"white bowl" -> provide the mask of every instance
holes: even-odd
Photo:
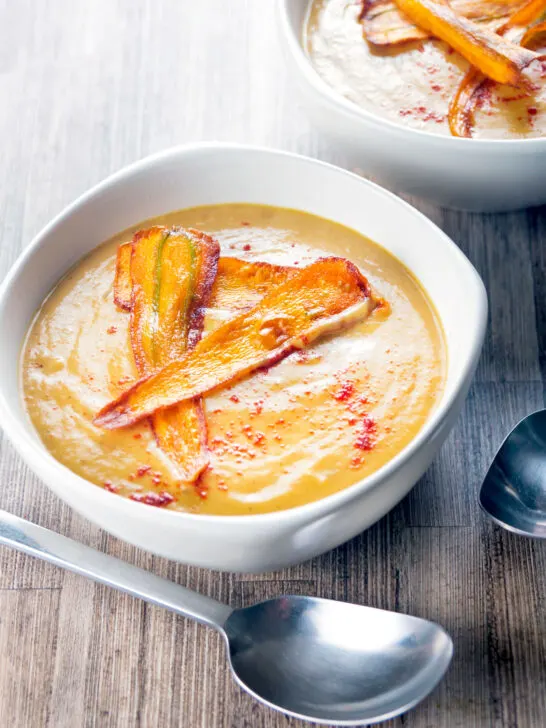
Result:
[[[304,105],[312,122],[340,146],[352,164],[395,190],[431,200],[444,206],[475,211],[505,211],[546,203],[546,138],[511,140],[482,140],[443,136],[409,128],[363,109],[334,90],[315,71],[302,46],[303,27],[312,0],[277,0],[277,16],[281,42],[289,65],[290,75],[298,85]]]
[[[82,515],[118,537],[154,553],[183,562],[218,569],[260,572],[299,562],[331,549],[367,528],[394,506],[423,474],[453,426],[467,392],[483,343],[487,311],[487,297],[478,274],[456,245],[420,213],[395,196],[353,174],[315,160],[276,151],[225,144],[203,144],[172,149],[139,162],[110,177],[72,204],[40,233],[22,255],[0,288],[0,423],[25,462],[61,498]],[[449,354],[447,383],[440,403],[413,441],[386,466],[352,487],[317,502],[281,512],[248,516],[211,516],[182,513],[151,507],[114,495],[76,475],[54,459],[42,445],[23,408],[19,378],[19,361],[21,346],[35,311],[63,273],[96,245],[136,222],[187,206],[228,202],[250,202],[295,208],[321,215],[362,232],[399,257],[425,286],[443,323]]]

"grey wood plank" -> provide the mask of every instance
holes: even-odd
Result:
[[[12,728],[40,728],[47,723],[50,676],[55,656],[60,591],[57,587],[27,590],[0,590],[0,643],[1,647],[0,692],[0,724]]]
[[[84,718],[83,726],[106,726],[137,725],[142,689],[141,661],[143,638],[147,624],[147,605],[133,598],[119,594],[105,587],[96,586],[93,606],[94,618],[91,628],[88,654],[81,657],[87,659],[83,709],[80,713]]]
[[[546,714],[546,607],[544,603],[546,547],[544,542],[520,539],[488,524],[483,533],[483,549],[485,560],[486,588],[485,597],[488,612],[487,639],[487,664],[493,725],[498,728],[542,725]]]
[[[545,244],[546,236],[546,207],[533,209],[528,212],[527,224],[533,275],[533,280],[535,304],[535,320],[526,323],[530,327],[536,326],[539,350],[539,363],[543,381],[546,382],[546,248]]]
[[[438,728],[480,728],[491,724],[491,697],[488,689],[486,640],[487,630],[487,616],[484,596],[485,586],[484,559],[478,530],[469,528],[428,528],[424,529],[409,529],[405,532],[403,547],[407,560],[401,581],[401,610],[436,621],[444,626],[453,638],[455,651],[452,665],[446,678],[428,699],[397,724],[411,726],[434,726]]]

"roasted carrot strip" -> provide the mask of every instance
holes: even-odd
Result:
[[[219,258],[216,279],[214,283],[208,307],[237,311],[247,310],[252,307],[266,294],[270,287],[285,282],[297,271],[295,267],[276,265],[261,261],[246,261],[230,257]],[[132,285],[130,267],[130,257],[132,253],[132,242],[118,248],[114,293],[116,304],[124,310],[130,311],[132,307]]]
[[[534,22],[541,19],[546,11],[546,0],[529,0],[511,15],[508,21],[497,30],[498,35],[503,35],[509,30],[513,28],[520,27],[524,28]]]
[[[546,33],[546,22],[542,22],[528,29],[523,36],[521,41],[521,45],[527,47],[532,47],[535,45],[544,45],[544,37]]]
[[[412,41],[425,40],[431,35],[417,26],[399,10],[394,0],[364,0],[359,18],[363,28],[364,37],[369,43],[379,46],[391,46]]]
[[[467,71],[464,76],[449,104],[448,113],[448,121],[451,134],[457,137],[464,137],[468,138],[472,136],[472,130],[474,123],[474,110],[473,101],[478,89],[486,80],[485,76],[478,70],[471,66]]]
[[[484,27],[455,13],[447,3],[430,0],[396,0],[399,9],[420,27],[446,42],[486,76],[497,82],[529,89],[530,83],[522,71],[533,61],[539,58],[538,54],[513,43]]]
[[[371,44],[379,46],[391,46],[430,38],[432,34],[416,25],[405,15],[399,9],[394,0],[364,0],[360,17],[365,38]],[[458,14],[476,22],[492,25],[507,17],[517,8],[522,5],[522,0],[454,0],[450,4],[453,10]]]
[[[203,313],[208,301],[216,273],[219,246],[212,238],[196,231],[173,230],[157,227],[137,234],[133,242],[132,264],[133,304],[131,320],[131,339],[136,363],[140,374],[144,376],[180,357],[197,343],[201,335],[203,324]],[[152,426],[159,446],[177,466],[181,479],[192,483],[207,466],[209,461],[206,443],[206,424],[200,399],[186,401],[168,411],[155,413],[152,417]]]
[[[367,317],[378,304],[371,292],[367,281],[353,264],[346,260],[337,258],[327,258],[319,260],[295,274],[291,279],[268,292],[257,306],[224,324],[203,339],[181,360],[173,362],[149,377],[142,379],[113,402],[104,407],[94,420],[96,424],[107,429],[116,429],[132,424],[158,411],[230,383],[261,367],[275,364],[294,350],[303,348],[320,336]]]
[[[471,137],[474,124],[475,103],[480,91],[490,81],[477,69],[471,66],[466,73],[450,103],[448,113],[448,119],[450,130],[453,136],[464,137]],[[535,26],[525,33],[524,28],[542,17],[546,10],[546,0],[529,0],[512,15],[507,22],[497,29],[496,33],[501,36],[519,28],[522,35],[520,45],[524,47],[531,46],[541,32],[532,32],[542,24]]]
[[[155,348],[158,318],[157,313],[158,302],[157,298],[160,287],[160,281],[159,277],[161,262],[162,248],[169,235],[169,231],[161,227],[155,227],[148,230],[140,231],[133,237],[133,250],[131,262],[132,292],[132,304],[130,331],[134,359],[139,373],[146,373],[158,366]]]
[[[114,301],[117,306],[123,310],[130,311],[132,307],[132,290],[131,267],[131,260],[133,248],[133,242],[119,245],[117,253],[115,277],[114,282]]]
[[[229,257],[224,257],[219,259],[217,276],[211,296],[210,307],[237,311],[248,310],[258,303],[261,298],[274,286],[285,282],[297,272],[296,268],[271,264],[266,262],[251,262]]]

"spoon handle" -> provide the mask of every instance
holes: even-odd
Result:
[[[100,552],[66,537],[8,513],[0,509],[0,543],[44,560],[121,591],[223,631],[223,626],[226,620],[233,611],[230,607],[114,557]]]

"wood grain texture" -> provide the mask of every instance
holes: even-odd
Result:
[[[455,240],[480,271],[488,289],[491,305],[486,345],[464,413],[433,466],[409,496],[383,520],[350,543],[309,563],[261,576],[214,574],[152,557],[110,537],[68,510],[31,475],[2,436],[0,440],[0,506],[207,594],[240,605],[283,592],[314,594],[414,613],[440,622],[454,635],[456,654],[447,678],[428,700],[404,717],[385,724],[391,728],[534,728],[546,724],[546,544],[515,538],[490,525],[478,511],[476,494],[489,459],[509,428],[526,413],[543,405],[546,376],[546,209],[485,217],[443,210],[421,201],[412,201]],[[352,163],[309,127],[283,63],[273,29],[274,0],[164,0],[160,4],[151,0],[0,0],[0,276],[4,274],[31,237],[55,214],[89,186],[129,162],[173,144],[214,139],[263,144],[301,152],[352,168]],[[218,635],[168,613],[26,557],[0,549],[0,726],[19,728],[165,728],[304,728],[305,724],[274,713],[256,704],[231,682]]]

